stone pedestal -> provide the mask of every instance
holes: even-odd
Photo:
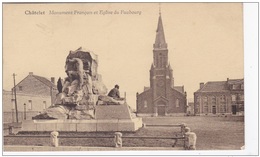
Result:
[[[22,131],[51,131],[55,130],[59,132],[62,131],[88,132],[115,131],[135,131],[142,127],[142,119],[137,117],[133,118],[131,117],[131,113],[128,107],[128,105],[124,104],[126,105],[116,105],[100,106],[96,106],[96,115],[95,119],[87,120],[77,120],[71,119],[59,120],[55,119],[51,120],[27,120],[23,121],[22,126]]]

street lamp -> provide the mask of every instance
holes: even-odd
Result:
[[[26,120],[26,103],[24,103],[24,120]]]

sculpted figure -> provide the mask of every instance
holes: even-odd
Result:
[[[57,87],[59,92],[56,97],[54,105],[49,108],[42,114],[32,117],[35,119],[90,119],[95,117],[94,114],[95,105],[99,95],[100,94],[106,93],[106,86],[102,83],[101,76],[97,72],[97,56],[94,54],[84,50],[80,46],[80,48],[74,51],[70,51],[70,52],[66,59],[65,64],[65,71],[67,75],[63,83],[60,78],[57,83]]]

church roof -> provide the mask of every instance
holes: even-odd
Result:
[[[163,26],[162,22],[161,13],[159,16],[157,29],[156,32],[156,37],[154,45],[154,49],[165,49],[167,48],[167,44],[165,40],[165,38]]]
[[[184,94],[184,86],[174,86],[174,89],[183,94]]]
[[[144,86],[144,91],[146,91],[150,89],[150,87],[148,87]]]

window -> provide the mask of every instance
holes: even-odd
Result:
[[[216,105],[216,97],[214,95],[212,98],[212,105]]]
[[[23,90],[22,86],[17,87],[19,88],[19,91],[22,91]]]
[[[226,96],[225,95],[221,95],[220,100],[219,112],[221,113],[225,113],[226,111]]]
[[[204,97],[203,100],[204,103],[207,103],[208,102],[208,98],[206,97]]]
[[[196,101],[198,104],[200,102],[200,98],[201,97],[197,96]]]
[[[233,84],[232,87],[232,89],[240,89],[240,84]]]
[[[28,100],[29,104],[28,105],[28,110],[32,110],[32,100]]]
[[[232,101],[236,101],[236,95],[232,95],[231,97]]]
[[[43,109],[45,110],[47,108],[46,103],[46,101],[43,101]]]
[[[203,100],[203,113],[208,113],[208,97],[204,97]]]
[[[179,99],[176,99],[176,107],[179,107]]]
[[[239,94],[238,96],[240,101],[244,101],[244,95],[243,94]]]
[[[222,102],[226,101],[226,99],[225,95],[221,95],[220,98],[221,103]]]
[[[144,108],[147,108],[147,101],[145,99],[144,104]]]
[[[15,99],[11,99],[12,105],[12,109],[15,109]]]
[[[204,109],[203,113],[208,113],[208,105],[204,105]]]

